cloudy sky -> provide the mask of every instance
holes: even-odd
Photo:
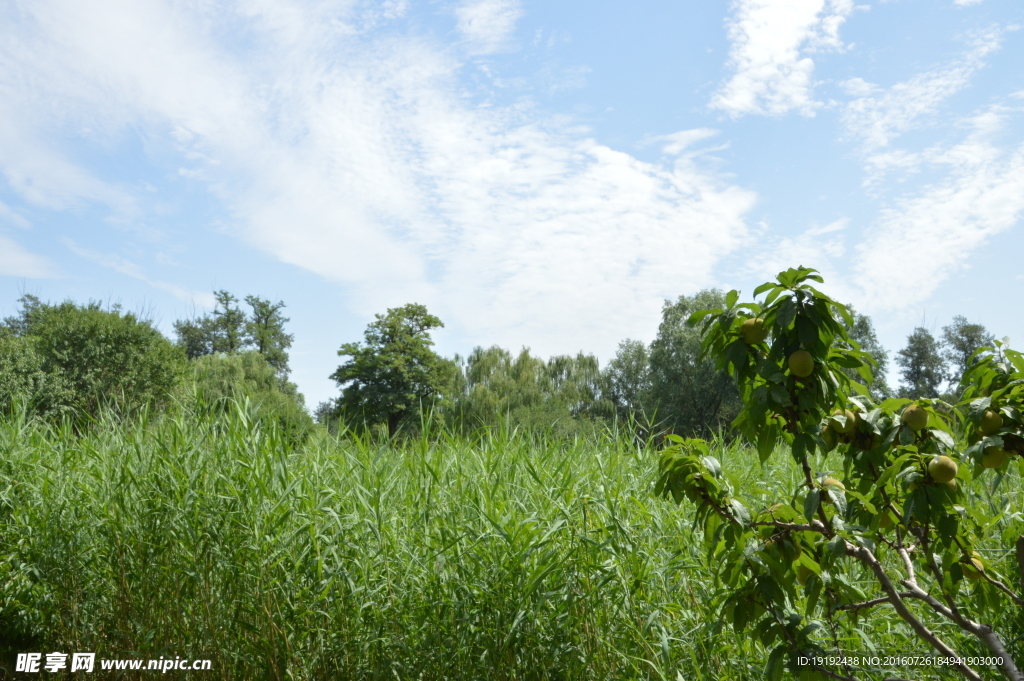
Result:
[[[440,352],[465,354],[476,345],[528,346],[543,356],[587,350],[607,361],[622,338],[653,339],[664,300],[712,286],[747,291],[785,267],[801,264],[821,269],[833,294],[873,317],[885,345],[894,352],[917,324],[937,332],[959,313],[1022,346],[1024,282],[1024,5],[1018,0],[743,0],[727,2],[471,0],[103,0],[0,0],[0,315],[13,313],[19,294],[115,302],[150,315],[168,334],[173,320],[210,310],[214,289],[285,300],[293,334],[292,373],[312,405],[337,393],[329,379],[340,343],[359,339],[374,313],[410,302],[424,303],[447,324],[436,336]]]

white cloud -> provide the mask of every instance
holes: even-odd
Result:
[[[921,154],[922,162],[950,170],[946,178],[900,200],[884,211],[874,228],[858,249],[855,270],[869,307],[880,310],[907,308],[926,300],[943,281],[970,266],[970,256],[976,249],[1014,227],[1024,212],[1024,145],[1008,151],[995,146],[989,138],[1000,129],[1005,114],[997,106],[972,118],[973,130],[963,142],[950,148],[934,147]]]
[[[978,4],[983,0],[955,0],[954,5],[962,7]]]
[[[56,271],[50,261],[43,257],[31,253],[22,248],[18,243],[7,237],[0,235],[0,276],[22,277],[29,278],[50,278],[56,276]]]
[[[531,117],[528,111],[474,105],[456,83],[461,64],[446,50],[423,40],[364,32],[354,14],[339,10],[328,18],[300,3],[246,4],[244,17],[223,9],[156,1],[114,0],[89,8],[70,0],[26,4],[33,30],[18,28],[18,40],[0,44],[3,62],[41,88],[7,81],[6,92],[17,107],[36,95],[75,115],[9,119],[23,139],[40,140],[60,128],[83,135],[83,119],[101,141],[140,133],[178,146],[183,175],[215,192],[234,218],[227,231],[282,260],[347,286],[358,312],[366,315],[413,300],[427,304],[455,330],[477,341],[530,346],[543,354],[576,346],[611,352],[620,338],[656,322],[661,299],[711,283],[715,262],[740,245],[747,232],[744,217],[756,197],[701,167],[688,147],[711,133],[690,131],[671,137],[662,164],[646,163],[600,144],[566,124]],[[518,4],[463,5],[467,38],[494,46],[513,28]],[[214,38],[245,25],[252,51],[237,53]],[[98,255],[96,261],[159,287],[131,263]]]
[[[0,201],[0,221],[5,222],[21,229],[31,229],[31,224],[28,220],[5,204],[4,202]]]
[[[455,10],[457,21],[457,27],[467,42],[470,52],[476,54],[488,54],[506,49],[517,22],[521,18],[523,11],[519,0],[464,0]]]
[[[967,86],[975,73],[985,65],[984,58],[1000,47],[1001,30],[994,28],[975,36],[971,49],[959,59],[944,67],[923,73],[880,92],[878,86],[866,82],[857,77],[841,84],[849,93],[860,96],[846,105],[842,118],[847,137],[858,141],[867,154],[888,146],[899,135],[922,125],[922,120],[936,111],[941,103]]]
[[[152,287],[169,293],[183,302],[198,304],[202,307],[213,308],[217,302],[211,293],[191,291],[183,287],[170,283],[152,279],[146,275],[142,267],[117,255],[100,253],[80,246],[72,240],[64,238],[63,243],[76,254],[119,273],[143,282]]]
[[[807,54],[819,51],[844,49],[839,37],[839,28],[854,9],[853,0],[734,0],[732,17],[728,24],[728,35],[731,45],[728,67],[734,74],[713,96],[710,106],[735,117],[750,113],[780,115],[794,110],[809,117],[821,105],[814,100],[812,78],[815,64]]]

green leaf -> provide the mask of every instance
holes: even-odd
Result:
[[[808,492],[804,502],[804,516],[809,522],[815,518],[820,502],[820,489],[815,489]]]
[[[734,289],[729,291],[726,296],[725,303],[727,309],[732,309],[739,297],[740,293],[739,291]]]
[[[783,671],[783,666],[782,661],[787,651],[786,644],[779,644],[771,653],[765,668],[765,678],[769,681],[779,681]]]

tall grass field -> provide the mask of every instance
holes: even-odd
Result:
[[[422,435],[393,441],[320,432],[297,446],[242,404],[222,415],[187,414],[98,423],[81,433],[12,416],[0,422],[0,665],[12,679],[15,654],[26,651],[91,651],[108,658],[209,658],[209,672],[170,672],[160,677],[208,679],[541,680],[636,679],[733,680],[762,678],[767,651],[748,634],[737,635],[711,612],[722,591],[691,521],[693,510],[653,496],[657,449],[614,434],[569,442],[497,428],[466,437],[424,424]],[[716,455],[750,505],[787,495],[801,480],[787,453],[780,452],[763,468],[744,446],[719,444]],[[897,618],[883,608],[860,620],[854,638],[822,634],[823,645],[856,654],[931,654]],[[1020,509],[1020,477],[1015,471],[993,491],[990,477],[971,492],[1011,513]],[[958,678],[947,670],[869,669],[861,678]],[[964,653],[984,654],[975,643],[935,621],[944,638]]]

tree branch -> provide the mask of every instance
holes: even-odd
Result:
[[[934,633],[923,624],[909,609],[902,599],[878,560],[870,550],[864,547],[858,547],[846,541],[846,553],[856,558],[866,565],[872,571],[899,615],[904,619],[919,636],[946,657],[959,658],[959,656]],[[970,681],[982,681],[982,677],[968,665],[959,662],[956,666]]]
[[[1009,655],[998,636],[989,625],[980,624],[963,616],[959,611],[948,607],[929,594],[920,589],[921,588],[905,579],[900,582],[910,590],[913,597],[921,600],[930,605],[933,609],[954,622],[964,630],[977,637],[994,655],[1002,659],[1001,667],[1005,676],[1012,681],[1024,681],[1024,676]]]

